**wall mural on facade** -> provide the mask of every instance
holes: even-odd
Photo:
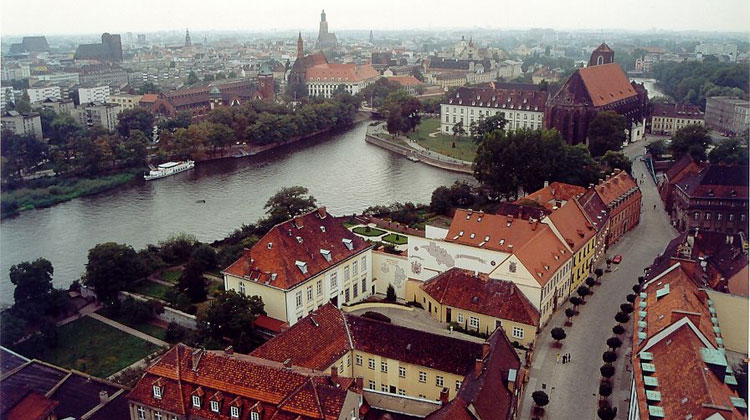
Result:
[[[395,288],[401,288],[404,284],[407,276],[403,268],[398,265],[398,263],[392,260],[387,260],[382,262],[380,268],[381,272],[386,273],[390,273],[393,267],[393,279],[392,283]]]
[[[434,242],[430,242],[428,246],[424,247],[428,254],[434,258],[438,264],[444,265],[450,268],[451,267],[455,266],[455,262],[452,256],[448,252],[445,248],[439,246]]]
[[[472,255],[460,254],[458,254],[454,257],[457,259],[466,259],[476,261],[486,265],[487,263],[488,262],[484,259],[480,257]]]

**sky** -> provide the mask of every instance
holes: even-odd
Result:
[[[692,30],[726,32],[744,32],[750,30],[750,1],[744,0],[476,0],[467,1],[445,0],[382,0],[354,2],[350,0],[327,0],[323,1],[299,0],[271,1],[253,0],[77,0],[70,2],[55,0],[0,0],[0,32],[4,35],[39,34],[84,34],[169,31],[188,28],[192,31],[218,30],[260,31],[287,30],[317,31],[320,11],[326,9],[329,31],[353,30],[393,30],[459,28],[515,29],[532,28],[550,28],[562,30],[597,30],[614,29],[637,30]]]

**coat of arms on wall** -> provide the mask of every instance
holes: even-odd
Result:
[[[511,273],[515,273],[516,271],[516,262],[510,262],[509,266],[509,270]]]
[[[417,275],[421,273],[421,269],[422,267],[421,263],[417,262],[418,261],[413,261],[411,265],[411,269],[412,273]]]

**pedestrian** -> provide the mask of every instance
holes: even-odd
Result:
[[[556,363],[560,363],[560,361],[561,357],[559,353],[557,353],[556,356]]]
[[[654,204],[653,209],[656,210],[656,204]]]
[[[569,352],[567,355],[567,360],[569,364],[571,357],[570,353]]]

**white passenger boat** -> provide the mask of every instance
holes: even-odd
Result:
[[[195,162],[191,160],[175,162],[168,162],[161,164],[156,168],[151,169],[148,174],[144,175],[144,179],[148,181],[165,177],[177,174],[191,169],[195,166]]]

